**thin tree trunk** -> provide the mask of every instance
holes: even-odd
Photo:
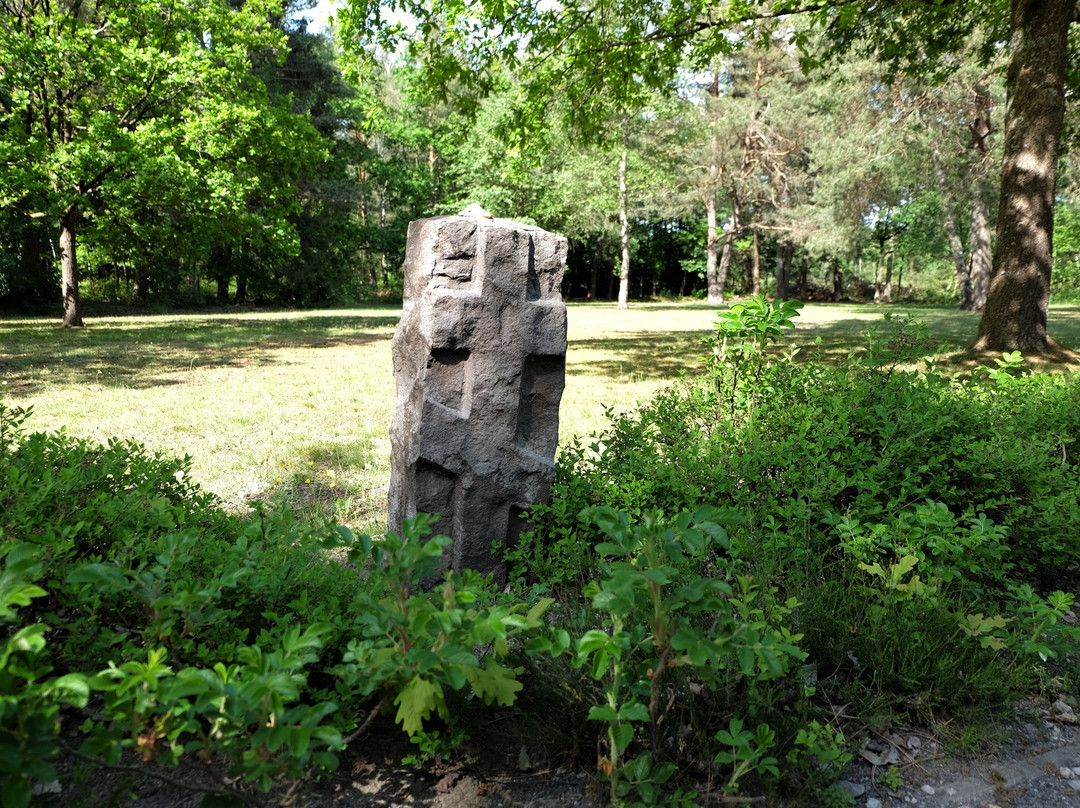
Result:
[[[709,303],[718,304],[723,303],[723,288],[718,282],[718,251],[719,239],[717,229],[716,204],[716,185],[712,184],[704,196],[707,218],[706,267],[707,297]],[[717,166],[710,166],[710,174],[715,174]]]
[[[623,136],[623,148],[620,161],[619,172],[620,223],[621,229],[620,243],[621,247],[621,260],[620,279],[618,297],[618,309],[628,309],[628,303],[630,262],[630,250],[627,183],[626,173],[627,169],[628,150],[626,144],[625,130]]]
[[[996,243],[991,284],[974,347],[979,350],[1019,351],[1025,354],[1045,354],[1053,349],[1046,332],[1052,259],[1053,220],[1057,166],[1065,107],[1065,81],[1068,51],[1068,30],[1076,10],[1075,0],[1011,0],[1011,54],[1008,69],[1004,152]]]
[[[970,298],[967,310],[978,312],[984,310],[990,285],[992,266],[991,238],[987,205],[985,200],[978,192],[973,201],[969,240],[971,260],[970,279]]]
[[[879,259],[875,278],[874,293],[874,304],[880,303],[883,289],[883,275],[885,255],[884,242],[880,244]]]
[[[976,85],[976,106],[979,112],[973,127],[974,138],[973,145],[980,155],[980,161],[974,172],[972,217],[969,236],[971,297],[968,301],[967,310],[981,312],[985,307],[990,284],[993,262],[989,216],[983,181],[984,168],[989,158],[990,150],[989,135],[991,130],[989,116],[990,99],[984,88]]]
[[[60,219],[60,228],[59,239],[61,255],[63,313],[62,323],[63,327],[83,327],[82,310],[79,290],[80,278],[76,246],[76,230],[80,217],[80,210],[71,207]]]
[[[942,203],[943,226],[947,236],[955,268],[955,286],[959,293],[961,310],[970,307],[971,293],[971,283],[963,248],[956,224],[952,195],[948,185],[944,163],[941,157],[939,148],[936,144],[932,150],[932,155],[935,177],[938,185]]]
[[[787,279],[785,269],[785,245],[782,241],[778,239],[776,245],[776,298],[780,300],[787,300]]]
[[[718,302],[723,302],[727,278],[734,253],[734,243],[740,227],[741,208],[737,189],[732,198],[732,223],[731,228],[726,235],[717,271],[717,280],[716,287]]]
[[[387,217],[386,203],[385,202],[387,188],[385,184],[380,195],[379,206],[379,226],[381,231],[385,233]],[[385,250],[380,251],[380,266],[381,286],[383,290],[389,289],[388,272],[388,263]]]
[[[598,292],[599,269],[603,262],[602,247],[599,241],[594,242],[590,265],[590,274],[588,295],[588,299],[593,301],[597,300]]]
[[[753,232],[751,273],[752,281],[752,294],[757,295],[761,293],[760,268],[759,235],[756,228]]]
[[[892,227],[889,234],[888,249],[886,261],[886,273],[882,296],[882,303],[891,303],[892,283],[892,276],[894,263],[895,247],[895,238],[896,232],[895,227]]]

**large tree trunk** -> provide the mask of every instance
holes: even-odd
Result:
[[[80,210],[71,207],[60,220],[60,229],[59,238],[61,254],[63,316],[62,323],[63,327],[79,327],[83,326],[82,311],[79,291],[80,277],[76,247],[76,228],[80,218]]]
[[[716,206],[716,185],[711,185],[704,197],[707,217],[706,268],[707,298],[709,303],[718,304],[723,303],[723,288],[718,282],[718,251],[719,239],[717,229]],[[716,167],[715,165],[710,168],[711,173],[715,173]]]
[[[620,216],[621,236],[621,260],[620,279],[618,297],[618,309],[628,309],[628,303],[630,258],[629,221],[627,207],[627,184],[626,173],[628,154],[624,137],[624,146],[621,157],[619,171]]]
[[[932,158],[935,176],[941,197],[943,222],[955,268],[955,285],[960,297],[960,307],[965,310],[969,309],[971,297],[971,283],[963,248],[956,224],[953,199],[948,184],[944,163],[937,145],[932,148]]]
[[[979,350],[1016,351],[1026,354],[1045,354],[1053,349],[1046,330],[1052,257],[1053,218],[1057,163],[1065,109],[1064,91],[1068,49],[1068,29],[1075,13],[1076,0],[1012,0],[1011,24],[1012,50],[1008,69],[1004,151],[996,243],[991,284],[974,347]]]

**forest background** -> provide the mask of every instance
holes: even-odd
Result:
[[[406,227],[413,218],[456,212],[475,201],[495,214],[557,231],[571,239],[564,295],[593,300],[693,296],[720,303],[725,294],[765,291],[782,298],[953,301],[978,312],[989,289],[1002,164],[1005,76],[1010,56],[998,13],[974,22],[959,11],[949,23],[937,3],[897,5],[929,8],[903,56],[879,38],[906,22],[900,13],[874,28],[877,6],[868,3],[861,27],[765,5],[736,21],[717,47],[712,27],[701,26],[696,43],[633,62],[626,40],[634,31],[634,5],[597,29],[612,36],[560,51],[535,29],[544,5],[483,9],[477,15],[516,37],[459,33],[463,11],[447,1],[426,15],[401,3],[398,16],[383,18],[380,5],[357,2],[343,8],[342,25],[312,32],[304,15],[313,3],[299,0],[279,9],[271,3],[191,7],[169,3],[5,3],[0,81],[0,310],[54,310],[62,297],[65,325],[81,323],[83,300],[170,308],[225,303],[313,306],[399,298]],[[1074,299],[1080,289],[1080,163],[1075,146],[1075,76],[1069,74],[1054,208],[1052,290],[1057,299]],[[603,81],[584,80],[577,59],[593,65]],[[421,30],[406,44],[404,18]]]

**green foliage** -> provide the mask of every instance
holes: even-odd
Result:
[[[230,516],[188,479],[187,465],[121,441],[99,446],[67,436],[26,433],[27,412],[0,406],[0,619],[7,623],[0,655],[0,748],[17,765],[0,771],[15,803],[36,778],[51,777],[59,709],[87,710],[82,752],[108,764],[127,751],[167,766],[193,758],[221,762],[226,775],[265,789],[276,779],[334,770],[340,751],[385,708],[413,741],[416,766],[454,753],[479,706],[522,708],[535,693],[550,694],[541,728],[578,715],[601,732],[601,764],[616,804],[692,806],[696,798],[682,772],[703,773],[731,793],[770,789],[800,791],[825,787],[851,759],[848,736],[870,719],[919,723],[997,709],[1045,668],[1048,682],[1075,669],[1078,634],[1063,620],[1080,562],[1077,380],[1022,373],[1020,357],[1010,355],[966,378],[948,378],[934,368],[908,370],[926,341],[918,323],[891,317],[839,368],[774,360],[769,351],[798,309],[758,302],[721,321],[729,334],[727,357],[562,453],[551,503],[531,509],[532,531],[508,554],[510,587],[502,593],[478,574],[444,569],[445,536],[432,536],[425,514],[383,537],[299,524],[287,514],[260,507],[246,520]],[[830,705],[850,704],[843,730]],[[726,406],[731,389],[754,406]]]
[[[780,339],[785,329],[794,327],[793,319],[804,305],[798,300],[767,300],[764,295],[755,295],[743,303],[735,304],[718,314],[714,333],[702,340],[712,351],[715,363],[724,363],[731,355],[743,361],[762,358],[767,347]]]
[[[6,539],[0,528],[0,558],[4,562],[0,574],[0,618],[5,636],[0,642],[0,796],[5,807],[22,808],[30,803],[33,782],[56,780],[56,771],[50,761],[55,752],[55,739],[59,729],[58,714],[62,705],[85,706],[90,690],[86,677],[75,672],[51,678],[52,667],[45,652],[46,626],[40,623],[23,623],[17,609],[46,594],[45,590],[33,583],[43,575],[34,545]],[[0,452],[3,447],[0,433]]]
[[[602,586],[607,571],[581,548],[609,540],[605,529],[573,515],[601,503],[645,524],[670,525],[677,515],[707,505],[742,514],[743,521],[730,523],[723,553],[696,571],[731,585],[730,606],[744,601],[739,592],[754,587],[767,625],[803,635],[798,647],[808,656],[802,672],[767,682],[712,679],[716,713],[772,727],[780,741],[772,754],[811,784],[850,760],[843,737],[823,721],[829,703],[850,703],[853,717],[892,715],[896,721],[923,722],[995,709],[1032,684],[1037,666],[1045,665],[1051,675],[1075,663],[1077,633],[1061,619],[1072,598],[1060,590],[1080,571],[1078,488],[1080,469],[1075,462],[1077,379],[1067,376],[1017,375],[1019,358],[1011,355],[967,378],[949,378],[934,368],[907,370],[926,346],[925,330],[908,318],[891,318],[869,332],[866,348],[838,367],[761,359],[756,378],[741,385],[756,407],[727,407],[738,355],[699,379],[685,379],[628,415],[616,417],[609,428],[566,449],[559,461],[552,504],[531,510],[535,533],[524,537],[512,563],[527,564],[564,599],[579,585]],[[617,708],[630,697],[621,690],[613,725],[634,726]],[[790,607],[771,599],[774,586],[791,599]]]
[[[877,778],[877,782],[885,788],[891,791],[897,791],[904,785],[904,781],[899,771],[896,766],[889,766],[888,769]]]
[[[360,590],[352,607],[358,615],[358,636],[349,640],[342,664],[334,670],[342,685],[365,695],[381,691],[393,696],[398,709],[395,719],[410,736],[416,736],[434,711],[446,721],[451,718],[446,699],[446,690],[458,691],[468,686],[485,704],[512,705],[523,685],[515,679],[518,671],[503,664],[509,653],[510,641],[542,626],[542,617],[553,601],[550,597],[533,604],[496,605],[486,580],[476,572],[445,573],[442,583],[425,592],[420,586],[432,583],[441,568],[441,554],[451,540],[443,535],[429,538],[431,517],[423,513],[407,524],[401,536],[392,532],[377,541],[365,536],[353,537],[347,528],[340,527],[351,562],[377,571],[387,590],[377,586]],[[479,646],[489,649],[484,659],[478,659],[472,648]]]
[[[775,777],[779,776],[776,758],[767,756],[768,751],[777,744],[775,734],[767,725],[761,723],[753,734],[747,729],[743,729],[743,721],[739,719],[732,719],[728,730],[721,730],[716,735],[716,740],[726,748],[715,756],[718,762],[732,767],[732,772],[723,790],[734,793],[737,789],[739,779],[749,771],[756,771],[760,774],[770,773]]]
[[[7,561],[0,579],[1,618],[12,625],[0,658],[5,697],[0,704],[5,786],[18,800],[29,793],[31,779],[54,779],[50,761],[56,750],[56,716],[61,704],[91,705],[98,717],[84,724],[81,752],[111,766],[129,749],[146,760],[172,766],[189,757],[226,763],[226,774],[267,790],[275,779],[333,771],[347,732],[362,724],[357,712],[377,696],[396,699],[398,719],[409,734],[418,733],[432,711],[451,719],[444,693],[468,687],[483,703],[509,706],[521,688],[516,668],[505,665],[512,643],[540,629],[551,599],[499,605],[488,583],[477,574],[446,575],[442,585],[426,590],[440,572],[446,537],[425,538],[430,520],[426,515],[379,540],[342,529],[303,527],[284,514],[260,510],[248,521],[225,515],[215,501],[187,480],[186,463],[149,455],[137,444],[113,442],[104,448],[66,437],[24,432],[25,412],[0,406],[0,532]],[[448,753],[463,737],[454,730],[447,744],[428,746]],[[357,587],[356,566],[364,568],[365,585]],[[327,552],[348,557],[349,563],[329,559]],[[480,660],[473,650],[488,648]]]
[[[679,514],[671,526],[665,527],[657,515],[647,514],[640,525],[631,525],[626,515],[603,505],[582,512],[583,520],[596,524],[608,540],[596,545],[598,555],[613,560],[601,562],[600,576],[582,590],[602,619],[606,628],[588,630],[574,641],[574,666],[588,668],[593,679],[604,682],[605,703],[590,708],[589,719],[607,722],[608,757],[600,762],[610,779],[612,803],[620,803],[633,787],[643,804],[657,804],[659,788],[675,770],[671,764],[654,766],[649,751],[626,763],[622,758],[635,737],[635,725],[645,725],[653,753],[659,754],[661,725],[671,706],[663,697],[673,670],[691,668],[693,679],[708,688],[716,687],[725,668],[744,678],[765,680],[781,676],[790,665],[804,656],[796,645],[799,637],[781,626],[774,626],[749,606],[753,593],[749,583],[740,579],[738,592],[724,579],[731,573],[718,554],[730,548],[723,525],[738,518],[709,507]],[[727,759],[725,751],[716,757],[720,763],[736,763],[731,785],[746,771],[744,760]],[[775,771],[774,760],[754,761],[759,771]],[[796,604],[791,601],[775,611],[774,619],[782,619]],[[707,562],[713,565],[706,576],[695,569]]]

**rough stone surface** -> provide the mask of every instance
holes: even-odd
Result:
[[[391,475],[388,518],[391,531],[419,512],[440,514],[435,530],[454,539],[446,561],[451,568],[501,573],[490,549],[495,541],[512,547],[524,526],[522,510],[549,497],[558,435],[559,406],[565,383],[566,309],[559,294],[568,245],[565,239],[534,227],[479,214],[421,219],[410,224],[406,254],[403,314],[392,344],[397,403],[391,426]]]

